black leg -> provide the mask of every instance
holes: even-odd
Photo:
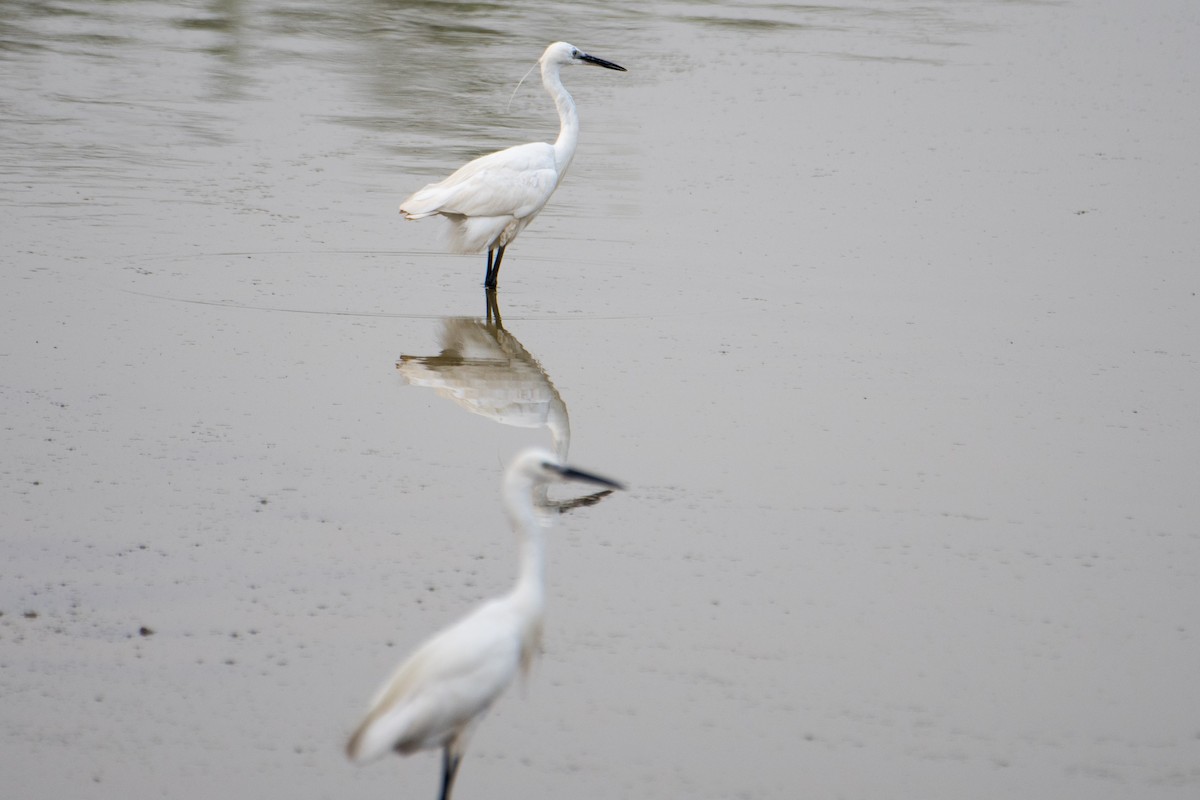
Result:
[[[503,256],[506,249],[506,245],[502,245],[496,251],[495,259],[493,263],[491,250],[488,254],[488,263],[489,263],[487,276],[485,280],[485,287],[490,288],[495,288],[497,284],[498,274]]]
[[[439,800],[450,800],[450,796],[453,784],[459,764],[461,760],[461,754],[452,754],[451,745],[446,745],[443,749],[443,765],[441,791],[439,796]]]

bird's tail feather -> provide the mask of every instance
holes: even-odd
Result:
[[[419,219],[437,214],[448,199],[448,194],[439,182],[425,186],[400,203],[400,212],[410,219]]]
[[[439,192],[430,192],[432,186],[427,186],[400,203],[400,212],[410,219],[418,219],[432,216],[437,213],[443,199]]]
[[[493,216],[469,216],[444,210],[445,205],[454,199],[453,191],[440,184],[431,184],[419,190],[401,203],[400,211],[407,219],[414,220],[441,214],[450,221],[449,245],[451,250],[458,253],[478,253],[494,245],[514,219],[511,215]]]

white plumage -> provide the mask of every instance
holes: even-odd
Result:
[[[407,219],[419,219],[441,213],[452,221],[451,247],[457,253],[474,253],[506,245],[544,206],[557,186],[561,174],[565,174],[566,164],[559,170],[552,145],[540,142],[520,145],[483,156],[465,165],[445,180],[423,187],[400,206]]]
[[[372,700],[371,711],[350,742],[347,753],[354,762],[368,762],[394,750],[401,754],[445,746],[459,752],[474,724],[513,680],[518,665],[530,663],[539,643],[541,620],[541,599],[526,591],[523,597],[508,596],[489,601],[451,627],[430,638],[394,674]]]
[[[491,600],[425,642],[398,669],[376,694],[365,718],[347,744],[347,757],[361,764],[394,750],[403,755],[425,749],[442,748],[443,760],[440,800],[448,800],[470,732],[515,676],[519,668],[527,670],[540,645],[544,599],[542,530],[535,516],[533,493],[552,482],[583,481],[620,489],[613,481],[565,466],[550,452],[534,448],[519,454],[506,471],[503,486],[503,502],[520,544],[520,566],[517,582],[507,594]]]
[[[425,186],[401,203],[400,212],[408,219],[419,219],[440,214],[451,222],[450,249],[460,253],[487,251],[486,287],[494,288],[505,249],[543,208],[565,175],[577,147],[579,120],[574,101],[561,82],[560,71],[564,65],[589,64],[621,71],[626,69],[611,62],[591,56],[564,42],[556,42],[547,47],[539,61],[544,86],[555,102],[560,120],[560,133],[554,144],[538,142],[514,146],[473,160],[442,181]]]

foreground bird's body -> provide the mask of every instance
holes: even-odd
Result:
[[[625,72],[619,65],[591,56],[564,42],[556,42],[548,47],[539,60],[544,87],[555,101],[560,120],[560,133],[554,144],[538,142],[514,146],[473,160],[442,181],[425,186],[401,203],[400,211],[408,219],[419,219],[440,214],[451,221],[451,249],[461,253],[487,252],[486,286],[494,289],[505,249],[546,204],[565,175],[574,155],[578,139],[579,119],[573,99],[562,84],[559,72],[564,65],[589,64]]]
[[[527,669],[539,648],[542,623],[543,591],[543,552],[540,527],[535,517],[533,498],[534,490],[553,482],[582,481],[621,489],[613,481],[566,467],[547,451],[530,450],[519,455],[505,473],[503,502],[520,540],[520,567],[518,580],[510,592],[484,604],[419,647],[378,692],[367,715],[348,743],[347,755],[357,763],[372,760],[394,750],[403,755],[425,749],[442,748],[443,760],[440,800],[447,800],[469,736],[477,722],[515,677],[518,669]]]

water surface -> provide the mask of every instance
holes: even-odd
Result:
[[[581,466],[627,480],[632,490],[560,516],[550,542],[547,648],[528,685],[504,698],[476,733],[456,797],[1194,798],[1200,779],[1196,632],[1200,507],[1194,490],[1200,423],[1196,286],[1200,15],[1190,3],[891,2],[794,6],[756,3],[24,2],[0,2],[0,200],[4,247],[0,323],[0,696],[0,773],[14,798],[433,797],[438,763],[431,755],[353,768],[341,749],[376,685],[419,638],[506,586],[516,568],[496,491],[503,461],[528,442],[559,447]],[[438,220],[403,224],[395,208],[406,194],[486,150],[555,135],[553,109],[534,79],[511,92],[548,42],[563,38],[630,70],[567,72],[584,127],[569,180],[508,252],[491,324],[481,286],[484,258],[446,254]]]

